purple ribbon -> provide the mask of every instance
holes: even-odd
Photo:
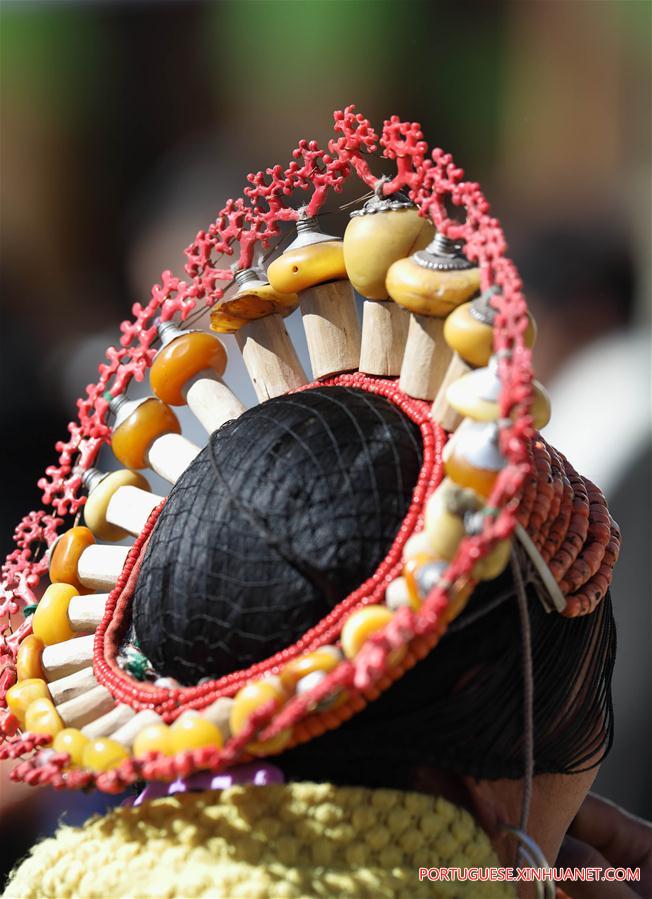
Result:
[[[281,770],[277,767],[270,764],[253,762],[233,767],[226,771],[215,774],[206,771],[195,773],[185,778],[179,778],[169,783],[157,781],[148,783],[144,790],[136,797],[127,799],[121,804],[127,807],[131,806],[136,807],[147,801],[179,793],[210,790],[222,790],[235,786],[251,784],[261,786],[284,783],[285,779]]]

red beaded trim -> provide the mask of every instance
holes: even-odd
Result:
[[[296,642],[273,656],[248,668],[230,673],[217,680],[191,687],[168,689],[136,681],[119,667],[117,661],[118,645],[149,536],[163,507],[164,502],[153,512],[129,555],[119,581],[109,597],[102,622],[96,632],[94,648],[94,671],[98,682],[107,687],[115,698],[137,709],[152,708],[169,723],[187,708],[201,709],[223,696],[233,696],[246,683],[267,673],[276,674],[290,661],[298,656],[338,639],[343,621],[354,608],[371,603],[382,602],[387,585],[399,575],[402,567],[402,553],[406,540],[422,525],[423,505],[442,479],[441,455],[446,438],[444,432],[430,417],[430,403],[410,398],[401,392],[396,381],[378,379],[355,373],[330,378],[301,387],[300,392],[316,387],[341,386],[354,387],[383,396],[398,406],[406,416],[419,425],[423,443],[423,462],[408,512],[387,555],[373,575],[342,601],[323,619]]]

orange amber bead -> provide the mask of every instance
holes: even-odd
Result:
[[[28,679],[45,679],[41,661],[44,644],[39,638],[32,634],[26,637],[21,643],[17,653],[16,668],[18,681],[24,681]]]
[[[79,559],[84,550],[96,542],[93,534],[89,528],[80,526],[68,529],[57,541],[50,559],[49,572],[51,583],[66,583],[76,588],[78,592],[87,592],[78,578],[78,565]]]
[[[333,646],[323,646],[290,662],[280,673],[281,684],[289,691],[293,691],[298,681],[316,671],[328,673],[334,669],[342,659],[340,652]]]
[[[475,467],[458,453],[453,452],[445,463],[446,474],[458,485],[472,489],[485,498],[490,495],[497,478],[499,471]]]
[[[227,360],[225,348],[216,336],[200,331],[183,333],[175,338],[157,353],[150,371],[150,383],[153,391],[160,400],[171,405],[184,405],[186,401],[182,390],[190,380],[203,371],[209,370],[219,377],[224,373]]]
[[[63,642],[78,636],[72,628],[68,618],[68,607],[73,596],[79,595],[75,587],[68,584],[58,583],[49,585],[37,606],[32,619],[33,633],[47,646]]]
[[[111,443],[114,454],[127,468],[140,469],[148,467],[147,454],[153,442],[160,436],[170,433],[180,434],[181,430],[177,417],[169,407],[158,398],[150,397],[140,404],[114,429]]]

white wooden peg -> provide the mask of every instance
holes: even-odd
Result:
[[[317,379],[344,372],[357,370],[360,358],[361,331],[356,309],[354,293],[349,280],[339,280],[325,283],[304,289],[301,293],[301,310],[313,375]]]
[[[95,544],[88,547],[82,552],[78,564],[78,578],[85,587],[101,592],[113,589],[119,577],[130,549],[130,547]]]
[[[82,727],[82,733],[90,739],[95,739],[101,737],[108,736],[123,726],[135,716],[136,712],[129,706],[125,704],[118,704],[110,711],[98,718],[90,722]]]
[[[82,633],[87,633],[95,630],[99,625],[103,617],[109,593],[103,593],[73,596],[68,607],[68,619],[73,630]]]
[[[174,433],[167,433],[154,440],[148,451],[148,463],[153,470],[163,478],[171,483],[175,483],[200,452],[202,449],[181,435]]]
[[[211,434],[227,422],[236,419],[245,411],[245,407],[235,395],[225,384],[209,372],[194,379],[184,388],[188,406],[207,432]]]
[[[141,533],[152,511],[163,501],[164,497],[132,486],[125,486],[118,489],[109,500],[106,512],[106,520],[124,529],[127,533],[137,536]]]
[[[121,726],[114,732],[110,734],[111,738],[121,743],[128,748],[131,748],[135,739],[142,729],[150,725],[162,723],[162,718],[155,712],[151,709],[145,709],[138,713]]]
[[[61,678],[87,667],[92,664],[93,657],[94,635],[89,635],[75,638],[45,647],[42,654],[42,666],[48,682]]]
[[[48,688],[55,705],[59,705],[93,689],[97,684],[91,665],[66,676],[48,683]]]
[[[98,685],[92,689],[73,698],[57,706],[57,712],[66,726],[80,728],[110,711],[115,705],[115,701],[109,691],[104,686]]]

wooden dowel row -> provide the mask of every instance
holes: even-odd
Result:
[[[66,726],[80,728],[110,711],[115,707],[115,701],[109,691],[104,686],[98,685],[92,689],[77,696],[57,706],[57,711]]]
[[[95,739],[101,737],[109,736],[128,723],[131,719],[135,717],[136,713],[131,707],[125,704],[118,704],[113,709],[82,727],[82,733],[91,739]]]
[[[65,703],[74,698],[93,689],[97,684],[93,671],[92,666],[88,666],[64,677],[49,682],[48,686],[53,702],[57,705]]]

